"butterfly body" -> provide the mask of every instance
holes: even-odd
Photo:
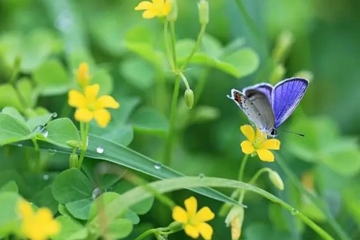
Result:
[[[273,137],[277,135],[277,128],[290,116],[302,99],[308,86],[308,80],[300,78],[290,78],[280,82],[274,86],[266,83],[257,84],[243,89],[242,92],[235,89],[231,89],[231,95],[226,96],[231,99],[232,99],[247,116],[260,130],[268,135]]]

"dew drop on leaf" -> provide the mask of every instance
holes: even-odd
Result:
[[[101,147],[97,147],[96,150],[97,153],[102,154],[104,152],[104,148]]]
[[[161,163],[157,162],[158,163],[155,163],[154,167],[156,170],[160,170],[162,167]]]

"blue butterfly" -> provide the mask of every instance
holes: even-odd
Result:
[[[277,135],[277,129],[292,113],[300,102],[304,95],[309,84],[308,80],[301,78],[291,78],[283,80],[274,86],[266,83],[255,84],[256,85],[244,88],[242,92],[235,89],[231,89],[231,95],[227,95],[228,98],[232,99],[256,126],[263,132],[269,136],[274,137]]]

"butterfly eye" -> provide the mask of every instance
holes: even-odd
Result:
[[[270,135],[273,137],[276,137],[277,135],[277,131],[274,127],[271,131]]]

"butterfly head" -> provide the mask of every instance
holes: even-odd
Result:
[[[275,138],[277,135],[277,131],[274,127],[273,130],[272,128],[269,134],[269,136],[272,136],[270,137]]]

